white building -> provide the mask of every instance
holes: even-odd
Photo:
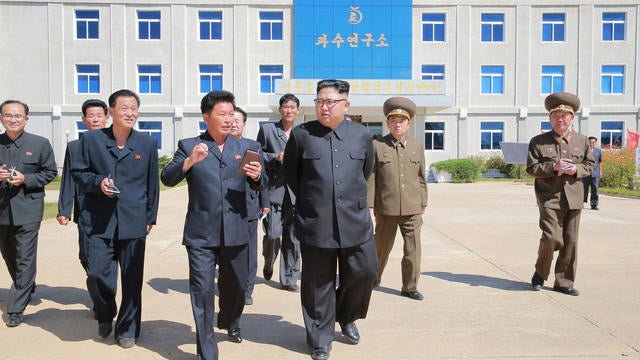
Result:
[[[260,122],[278,120],[277,103],[282,88],[298,94],[302,102],[300,122],[316,118],[312,101],[315,82],[299,75],[318,69],[318,59],[336,59],[335,67],[324,73],[341,79],[338,63],[346,54],[353,54],[347,73],[354,74],[350,114],[376,132],[386,132],[380,104],[392,94],[413,97],[420,108],[413,126],[414,135],[424,140],[427,162],[485,154],[499,149],[499,141],[524,142],[550,127],[542,102],[549,93],[562,90],[579,94],[583,109],[576,115],[575,130],[598,137],[602,145],[624,146],[627,129],[638,131],[640,123],[639,103],[640,5],[637,0],[599,1],[566,0],[561,6],[553,1],[483,1],[464,0],[428,1],[334,1],[345,5],[315,5],[311,0],[274,0],[182,1],[146,0],[112,3],[98,0],[70,1],[0,1],[0,99],[21,99],[32,108],[27,130],[51,138],[59,166],[63,161],[65,143],[78,137],[81,103],[90,97],[106,100],[113,91],[126,87],[141,94],[140,127],[158,138],[160,155],[171,155],[179,139],[196,135],[202,130],[199,106],[203,94],[218,87],[234,92],[238,104],[249,112],[248,137],[255,137]],[[321,33],[320,26],[349,26],[349,33]],[[391,66],[388,76],[375,76],[378,62]],[[346,46],[372,47],[364,58]],[[411,32],[405,38],[395,27],[403,23]],[[334,55],[320,55],[322,47],[332,50]],[[395,47],[384,48],[387,37]],[[375,34],[367,43],[364,35]],[[303,33],[313,42],[304,42]]]

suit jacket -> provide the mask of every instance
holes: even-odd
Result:
[[[222,153],[213,139],[207,131],[199,136],[185,139],[179,141],[177,150],[171,162],[162,170],[161,179],[166,186],[173,186],[186,178],[188,185],[189,201],[183,235],[183,245],[197,247],[241,246],[249,242],[248,236],[247,183],[255,190],[262,190],[265,181],[263,176],[257,183],[238,172],[242,157],[247,147],[239,140],[231,136],[227,136]],[[206,158],[192,166],[186,174],[182,171],[184,160],[190,156],[195,145],[202,142],[209,147],[209,153]]]
[[[593,148],[592,153],[593,151],[594,163],[594,167],[591,176],[595,178],[599,178],[601,174],[600,167],[601,167],[602,159],[602,152],[600,148]]]
[[[8,169],[12,167],[24,174],[25,180],[24,184],[18,187],[12,186],[6,181],[0,182],[0,225],[21,225],[38,222],[42,222],[45,192],[44,187],[56,177],[57,170],[52,147],[47,139],[24,131],[18,138],[12,141],[6,133],[0,134],[0,164],[6,164]]]
[[[72,159],[82,155],[79,140],[74,140],[67,143],[61,178],[61,182],[60,187],[58,203],[58,216],[64,216],[68,218],[72,218],[74,222],[78,223],[79,215],[79,210],[85,196],[80,192],[77,185],[73,179],[71,172],[71,165]],[[73,209],[73,217],[71,216]]]
[[[427,205],[428,194],[425,173],[425,160],[423,146],[417,139],[407,136],[405,146],[399,144],[397,150],[393,143],[393,136],[389,134],[373,141],[375,160],[372,174],[368,181],[368,204],[374,207],[374,213],[392,216],[399,216],[420,214],[423,206]]]
[[[344,248],[356,246],[372,240],[372,223],[367,204],[367,179],[371,174],[374,158],[373,147],[370,132],[360,124],[344,120],[335,130],[325,127],[317,120],[302,124],[293,129],[285,150],[284,164],[287,183],[296,196],[296,210],[294,227],[296,236],[305,245],[323,248]]]
[[[284,151],[287,143],[287,138],[283,126],[282,120],[275,123],[267,123],[261,126],[256,140],[261,144],[265,165],[265,169],[268,180],[267,189],[269,193],[269,199],[272,204],[282,205],[284,199],[285,191],[287,191],[283,164],[276,160],[278,153]],[[295,195],[290,191],[288,191],[291,198],[291,202],[295,204]]]
[[[79,223],[87,235],[111,238],[117,235],[118,239],[133,239],[145,237],[147,224],[156,224],[159,196],[158,165],[158,157],[156,141],[149,135],[133,130],[126,141],[124,148],[120,151],[115,140],[112,127],[84,133],[80,140],[81,156],[72,158],[71,170],[74,181],[78,184],[80,192],[85,194],[84,203],[80,210]],[[107,196],[103,193],[100,186],[103,179],[110,175],[121,193]]]
[[[570,209],[581,209],[584,195],[583,183],[580,179],[591,174],[594,164],[593,154],[588,143],[587,137],[577,133],[571,133],[568,142],[558,142],[553,131],[549,131],[532,138],[529,144],[526,172],[535,178],[535,191],[538,205],[554,209],[562,209],[562,197],[566,198]],[[565,174],[560,175],[553,169],[554,165],[561,158],[571,158],[577,169],[576,174],[570,176]]]
[[[248,220],[257,220],[259,217],[261,208],[270,208],[269,194],[268,191],[256,191],[251,188],[248,182],[247,184],[247,195],[246,193],[247,202]],[[262,152],[260,144],[256,141],[245,138],[240,138],[241,143],[248,148],[259,153]],[[264,168],[264,157],[262,157],[261,162]],[[268,183],[268,179],[266,177],[264,182]]]

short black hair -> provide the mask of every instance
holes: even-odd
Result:
[[[300,101],[299,100],[294,94],[290,93],[286,93],[280,98],[279,103],[279,107],[281,107],[288,101],[293,101],[295,102],[297,107],[301,106],[300,105]]]
[[[27,104],[22,102],[18,100],[6,100],[0,104],[0,113],[3,112],[4,106],[10,104],[18,104],[22,105],[25,111],[25,115],[28,116],[29,114],[29,109]]]
[[[247,119],[247,113],[243,109],[239,107],[235,107],[234,111],[239,113],[242,114],[243,118],[243,122],[246,123]]]
[[[119,97],[133,97],[136,101],[139,108],[140,105],[140,100],[138,95],[134,92],[130,90],[126,89],[122,89],[113,93],[109,96],[108,103],[110,108],[114,108]]]
[[[202,114],[208,113],[214,108],[216,104],[222,102],[226,102],[230,103],[235,107],[235,99],[234,94],[230,92],[225,90],[215,90],[208,93],[202,98],[201,103],[201,110]]]
[[[88,108],[95,107],[99,107],[103,109],[105,116],[106,116],[108,112],[108,108],[107,104],[103,101],[98,99],[87,99],[82,105],[82,115],[86,117],[86,112]]]
[[[595,140],[597,143],[597,138],[593,136],[589,136],[588,139],[589,140]]]
[[[340,94],[349,94],[350,86],[348,82],[343,80],[330,79],[326,79],[324,80],[320,80],[317,84],[317,92],[318,94],[320,90],[324,88],[330,87],[335,88],[338,92]]]

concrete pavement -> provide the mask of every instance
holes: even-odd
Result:
[[[583,210],[576,286],[583,293],[577,298],[550,291],[554,279],[546,283],[543,292],[532,292],[529,286],[538,245],[537,211],[532,185],[506,182],[482,182],[473,184],[429,184],[429,207],[424,217],[422,240],[422,277],[419,287],[426,299],[420,302],[399,296],[402,240],[398,237],[380,287],[374,291],[367,319],[357,322],[362,338],[359,345],[349,345],[341,338],[338,325],[330,359],[582,359],[640,359],[640,253],[638,227],[640,200],[601,196],[601,211]],[[90,300],[85,290],[84,273],[77,259],[77,236],[75,226],[59,226],[54,218],[42,223],[38,259],[38,287],[31,305],[25,310],[25,324],[10,329],[0,324],[0,359],[195,359],[195,330],[189,301],[187,259],[181,240],[186,204],[186,186],[161,192],[159,222],[148,239],[143,296],[143,329],[137,346],[128,350],[121,349],[110,339],[103,341],[97,337],[97,326],[89,310]],[[260,279],[254,291],[254,305],[246,307],[241,323],[244,340],[240,345],[227,341],[226,332],[217,330],[221,359],[309,359],[305,338],[299,295],[280,290],[277,282]],[[2,265],[0,272],[0,312],[6,321],[6,299],[10,278]]]

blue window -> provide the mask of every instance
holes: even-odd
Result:
[[[503,130],[504,124],[501,122],[481,122],[481,150],[500,150],[500,145],[499,143],[503,141]]]
[[[157,149],[162,149],[162,121],[138,121],[138,127],[140,132],[145,133],[151,136],[156,140],[157,144]]]
[[[481,66],[481,94],[504,94],[504,66]]]
[[[423,29],[422,40],[425,42],[444,42],[445,40],[446,14],[440,13],[422,13],[422,31]]]
[[[622,147],[623,128],[624,124],[622,121],[601,121],[601,131],[600,135],[601,147],[604,149],[621,149]]]
[[[88,129],[86,125],[81,121],[76,121],[76,139],[78,139],[80,134],[88,131]],[[67,143],[69,140],[67,135],[67,137]]]
[[[602,13],[602,41],[621,41],[625,40],[625,13]]]
[[[139,92],[139,93],[144,94],[161,94],[161,76],[162,72],[161,65],[138,65]]]
[[[362,122],[361,124],[368,128],[371,134],[372,138],[376,139],[383,136],[383,126],[382,122]]]
[[[259,65],[260,75],[260,93],[275,93],[275,80],[283,78],[283,65]]]
[[[425,150],[444,150],[444,138],[445,122],[425,122]]]
[[[260,25],[260,40],[283,40],[283,12],[266,12],[262,11],[259,13]]]
[[[200,93],[207,93],[213,90],[222,90],[222,85],[223,65],[199,65],[200,77]]]
[[[624,94],[624,66],[606,66],[602,65],[601,82],[601,94]]]
[[[542,121],[540,124],[540,131],[541,133],[545,133],[552,130],[551,122],[549,121]]]
[[[481,36],[482,42],[504,42],[504,14],[481,14]]]
[[[222,11],[199,11],[199,40],[222,40]]]
[[[207,131],[207,126],[205,122],[204,121],[200,121],[199,124],[199,133],[202,134]]]
[[[559,13],[543,13],[542,16],[542,42],[560,42],[564,41],[565,37],[565,14]]]
[[[445,70],[445,65],[422,65],[421,70],[421,80],[444,80]]]
[[[99,39],[99,10],[75,10],[76,26],[76,39]]]
[[[77,87],[77,93],[84,94],[93,94],[100,93],[100,65],[76,65]]]
[[[155,39],[160,39],[160,27],[161,11],[137,11],[138,21],[138,39],[144,40]]]
[[[542,66],[541,83],[541,94],[549,94],[564,91],[564,66]]]

